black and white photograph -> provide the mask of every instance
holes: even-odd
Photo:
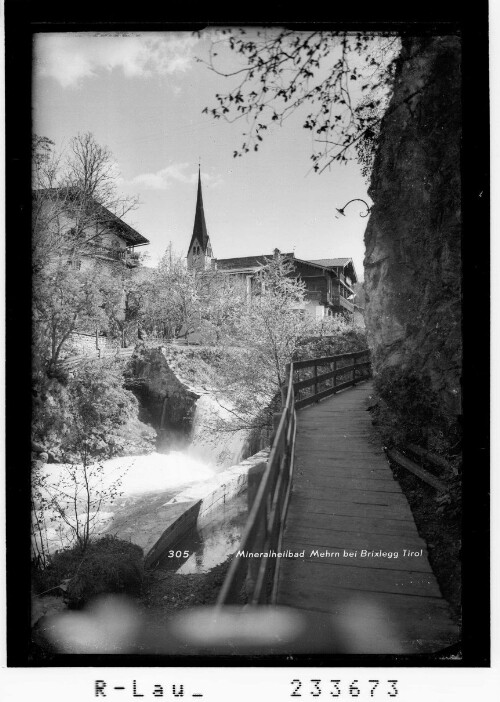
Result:
[[[29,406],[21,454],[7,465],[7,515],[20,494],[15,562],[26,562],[29,626],[22,643],[10,620],[11,661],[25,667],[180,665],[357,666],[488,666],[489,632],[484,630],[488,600],[487,482],[488,264],[487,167],[479,154],[475,182],[465,166],[464,84],[470,52],[459,23],[409,24],[357,23],[211,23],[199,25],[35,25],[31,34],[31,132],[28,230],[18,233],[32,262],[26,279],[30,316],[7,328],[7,349],[17,323],[29,334]],[[342,680],[314,679],[294,671],[285,697],[396,697],[400,692],[395,678],[348,673]],[[473,122],[487,148],[487,77],[482,76]],[[476,630],[468,628],[472,579],[478,589]],[[470,413],[485,420],[471,451]],[[112,684],[102,677],[90,696],[111,696]],[[12,288],[18,262],[6,255],[6,274]],[[473,346],[477,367],[470,387],[466,371]],[[469,333],[471,297],[478,331],[475,343]],[[7,390],[15,382],[7,363]]]

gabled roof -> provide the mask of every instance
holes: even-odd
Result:
[[[189,253],[195,240],[198,240],[204,253],[206,253],[209,239],[205,218],[203,205],[200,168],[199,170],[198,179],[197,201],[196,204],[195,217],[192,236],[188,250]]]
[[[217,268],[222,270],[256,268],[265,265],[268,261],[273,259],[273,254],[265,255],[243,257],[226,259],[217,259]],[[281,256],[287,259],[293,259],[295,254],[291,253],[280,254]]]
[[[349,267],[352,272],[352,277],[356,283],[357,278],[351,258],[342,258],[311,260],[300,259],[296,258],[293,252],[280,254],[281,256],[295,264],[301,264],[315,268],[323,271],[335,268],[344,268]],[[227,259],[217,259],[217,269],[222,270],[246,270],[255,269],[266,264],[268,260],[273,258],[274,253],[267,256],[263,255],[233,258]]]
[[[148,239],[143,236],[120,218],[93,198],[89,196],[86,196],[94,211],[92,216],[102,225],[104,224],[114,230],[118,236],[125,240],[128,245],[133,246],[145,245],[150,243]],[[65,199],[68,201],[75,201],[84,194],[77,188],[50,188],[48,189],[40,189],[33,192],[34,198],[38,194],[44,194],[50,197]]]
[[[311,260],[310,263],[314,263],[320,265],[324,267],[344,267],[348,262],[353,260],[350,258],[329,258],[327,259]]]
[[[321,266],[325,268],[349,268],[350,272],[349,274],[353,281],[353,282],[357,282],[357,275],[354,266],[352,258],[346,258],[334,258],[314,260],[308,262],[310,263]]]
[[[99,209],[101,210],[103,219],[108,225],[118,230],[117,234],[124,239],[128,245],[135,246],[150,244],[149,240],[143,236],[120,218],[98,203],[96,203]]]

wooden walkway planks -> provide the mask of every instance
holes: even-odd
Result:
[[[336,653],[426,653],[438,651],[458,641],[459,634],[428,561],[426,544],[419,536],[407,500],[393,476],[378,438],[372,428],[370,414],[366,411],[372,385],[365,382],[297,413],[298,424],[295,451],[295,471],[282,548],[300,555],[280,559],[277,604],[295,607],[314,613],[324,612],[338,633]]]

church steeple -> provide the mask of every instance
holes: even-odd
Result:
[[[201,181],[201,170],[199,164],[198,182],[197,197],[194,222],[192,235],[187,257],[188,261],[188,267],[199,267],[203,268],[207,267],[207,259],[211,259],[212,253],[204,212]]]

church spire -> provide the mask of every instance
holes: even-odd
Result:
[[[195,256],[203,258],[203,263],[205,258],[211,258],[212,254],[208,232],[205,219],[202,193],[201,178],[201,167],[199,163],[197,197],[194,222],[192,235],[188,251],[188,263]]]

